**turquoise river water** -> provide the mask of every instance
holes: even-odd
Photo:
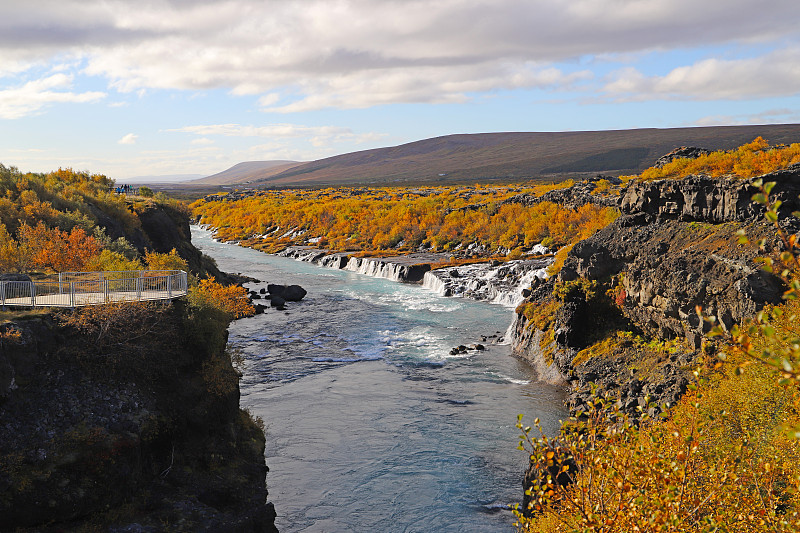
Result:
[[[214,241],[208,231],[194,227],[193,243],[217,261],[221,270],[241,273],[264,281],[247,285],[252,289],[266,288],[266,283],[299,284],[309,292],[303,302],[289,303],[285,312],[269,309],[265,314],[236,321],[230,327],[230,345],[244,356],[240,404],[265,421],[268,496],[277,509],[280,532],[513,532],[514,516],[505,507],[520,501],[527,454],[517,450],[516,414],[524,413],[529,421],[538,416],[551,431],[565,414],[559,389],[537,382],[527,365],[511,356],[509,345],[492,343],[491,335],[503,335],[513,318],[511,308],[463,299],[442,297],[421,287],[322,267]],[[453,346],[478,342],[486,335],[488,349],[457,356],[448,355]]]

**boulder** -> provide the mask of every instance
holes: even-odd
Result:
[[[286,287],[281,296],[287,301],[299,301],[303,299],[306,295],[307,291],[298,285],[290,285]]]
[[[299,301],[303,299],[308,292],[299,285],[289,285],[289,286],[273,284],[268,284],[268,290],[274,302],[274,297],[280,297],[284,301]]]

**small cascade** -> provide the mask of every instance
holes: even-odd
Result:
[[[434,262],[429,258],[418,263],[405,257],[390,258],[350,257],[345,253],[335,253],[310,247],[297,246],[288,248],[277,255],[336,269],[342,269],[361,274],[390,280],[397,282],[421,282],[423,287],[445,297],[456,296],[492,302],[507,307],[515,307],[523,300],[522,291],[529,287],[534,277],[547,278],[546,269],[554,261],[551,257],[510,261],[503,263],[496,262],[477,263],[434,270],[430,270],[427,261]]]
[[[447,291],[447,287],[443,279],[442,279],[436,274],[439,270],[432,270],[425,273],[423,277],[422,284],[423,288],[430,290],[442,296],[452,296]]]
[[[369,276],[387,279],[394,281],[400,282],[404,280],[403,266],[395,263],[387,262],[378,259],[368,258],[351,258],[346,265],[344,269]]]
[[[531,260],[518,260],[500,264],[492,263],[478,263],[434,270],[426,273],[423,279],[423,286],[443,296],[458,296],[487,301],[509,307],[515,307],[523,300],[522,291],[529,286],[534,277],[546,278],[546,269],[552,262],[551,257]]]
[[[492,302],[509,307],[515,307],[521,303],[524,298],[522,294],[522,290],[529,288],[534,278],[544,279],[547,278],[547,269],[551,262],[548,262],[547,266],[541,268],[529,270],[521,276],[515,290],[500,293]]]

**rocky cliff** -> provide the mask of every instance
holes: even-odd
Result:
[[[171,304],[125,304],[17,318],[0,326],[0,530],[45,531],[273,531],[274,510],[266,501],[263,429],[239,408],[238,376],[224,350],[227,322],[207,309],[203,310],[179,300]]]
[[[618,202],[623,216],[590,238],[574,245],[557,277],[535,285],[526,301],[517,308],[513,342],[514,353],[530,362],[549,381],[570,384],[570,405],[579,409],[588,399],[591,382],[619,398],[622,407],[632,413],[650,402],[674,402],[682,394],[691,377],[691,368],[700,360],[702,334],[710,327],[697,315],[697,306],[726,328],[754,314],[766,304],[779,302],[784,289],[778,278],[761,270],[755,260],[759,253],[775,253],[781,246],[772,227],[762,222],[763,207],[750,199],[758,190],[752,180],[714,179],[700,175],[680,180],[631,183],[622,193]],[[764,177],[764,181],[777,181],[772,197],[783,200],[781,210],[784,224],[794,232],[796,220],[784,215],[799,208],[800,164]],[[754,245],[739,244],[735,234],[742,229],[752,240],[765,239],[766,252],[759,252]]]

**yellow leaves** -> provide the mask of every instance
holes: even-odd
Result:
[[[243,287],[236,285],[223,285],[216,282],[213,277],[207,279],[201,280],[196,288],[191,289],[197,296],[207,303],[228,314],[233,318],[238,318],[255,315],[255,310],[248,298],[247,290]]]
[[[105,249],[98,254],[89,259],[85,265],[86,271],[129,271],[142,269],[141,263],[137,260],[129,260],[123,254]]]
[[[477,242],[493,253],[499,248],[516,249],[515,255],[545,239],[555,245],[572,242],[589,236],[615,219],[618,214],[616,210],[588,205],[572,211],[548,202],[527,206],[516,203],[501,204],[503,200],[520,190],[504,186],[459,188],[445,187],[367,189],[355,188],[330,189],[322,191],[268,191],[234,201],[204,201],[193,204],[196,214],[202,216],[202,222],[216,227],[219,239],[239,241],[265,250],[305,243],[309,238],[324,239],[328,248],[344,251],[394,248],[400,253],[410,252],[424,243],[439,251],[450,250]],[[520,189],[523,193],[533,193],[534,189]]]
[[[744,178],[750,178],[771,172],[783,168],[800,161],[800,143],[795,143],[788,146],[769,148],[768,142],[759,136],[753,141],[730,151],[718,151],[693,159],[679,158],[660,168],[651,168],[644,171],[639,177],[644,180],[681,178],[693,174],[706,174],[716,177],[727,175],[732,175]]]
[[[18,328],[14,327],[8,327],[6,328],[0,329],[0,346],[7,342],[10,342],[16,344],[21,342],[22,338],[21,332]]]
[[[187,271],[189,270],[187,262],[178,255],[177,251],[173,248],[169,253],[160,253],[148,251],[145,252],[145,261],[149,270],[182,270]]]

